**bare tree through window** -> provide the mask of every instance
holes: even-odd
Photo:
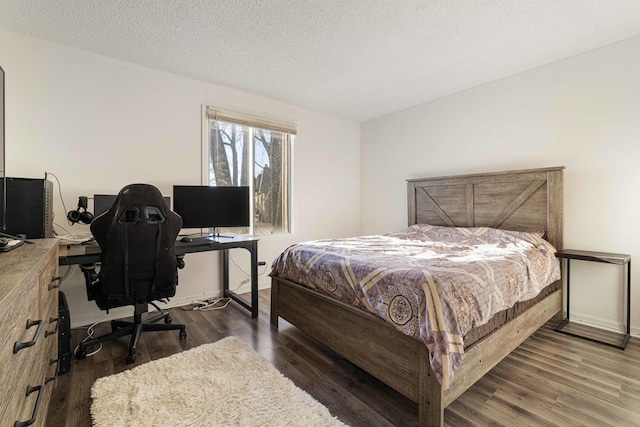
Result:
[[[232,230],[236,232],[241,232],[258,235],[289,232],[289,207],[288,203],[289,175],[289,154],[291,135],[287,133],[219,120],[211,119],[209,123],[209,184],[217,186],[250,186],[253,191],[253,230]]]

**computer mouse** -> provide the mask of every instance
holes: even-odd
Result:
[[[191,242],[193,241],[192,238],[191,238],[187,236],[184,237],[179,240],[182,242]]]

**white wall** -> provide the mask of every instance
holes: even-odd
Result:
[[[144,182],[157,186],[165,195],[172,196],[172,184],[201,184],[201,108],[203,104],[297,124],[298,135],[294,151],[294,236],[262,239],[259,244],[259,259],[268,262],[260,279],[260,288],[269,287],[268,266],[283,249],[296,241],[354,235],[359,232],[359,149],[360,129],[358,124],[261,97],[172,75],[0,29],[0,61],[6,73],[6,148],[8,176],[43,178],[46,171],[58,176],[67,211],[76,207],[78,196],[100,193],[115,194],[126,184]],[[218,253],[200,253],[186,256],[187,267],[180,272],[180,283],[174,303],[187,303],[196,298],[220,294]],[[92,301],[87,303],[82,274],[75,272],[61,285],[70,305],[72,325],[81,325],[105,318]],[[54,200],[56,229],[59,234],[88,232],[88,226],[67,224],[55,179],[51,178],[57,195]],[[232,259],[248,272],[248,252],[240,249],[232,251]],[[231,287],[241,286],[246,277],[234,268]],[[111,318],[130,315],[129,308],[111,311]]]
[[[565,166],[565,248],[632,254],[632,260],[640,260],[640,228],[638,221],[640,200],[640,37],[630,40],[606,47],[362,124],[361,131],[361,203],[362,231],[366,234],[392,231],[406,226],[406,179],[445,175],[486,172],[552,166]],[[595,263],[573,262],[572,267],[571,318],[619,330],[623,318],[620,268]],[[632,273],[632,332],[637,335],[640,331],[640,275]]]

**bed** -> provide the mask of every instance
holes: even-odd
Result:
[[[561,282],[556,281],[545,287],[536,297],[499,312],[488,323],[464,335],[464,357],[451,382],[443,386],[430,363],[430,351],[423,342],[401,332],[392,325],[366,310],[323,294],[272,272],[271,305],[271,324],[277,328],[280,316],[310,336],[412,400],[419,405],[419,425],[443,425],[445,408],[535,331],[562,310]],[[420,224],[449,227],[485,227],[523,232],[543,231],[545,240],[558,249],[562,249],[562,231],[563,167],[407,180],[408,208],[408,227]]]

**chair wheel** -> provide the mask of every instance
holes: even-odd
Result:
[[[125,360],[125,363],[130,364],[135,362],[136,356],[135,350],[132,350],[127,356]]]
[[[165,324],[169,324],[172,323],[172,317],[170,315],[166,315],[168,316],[165,316],[164,321]]]
[[[186,329],[181,329],[179,335],[179,339],[186,339],[187,336]]]
[[[77,360],[78,359],[82,359],[86,358],[87,354],[86,349],[82,348],[84,347],[79,347],[75,352],[74,354]]]

